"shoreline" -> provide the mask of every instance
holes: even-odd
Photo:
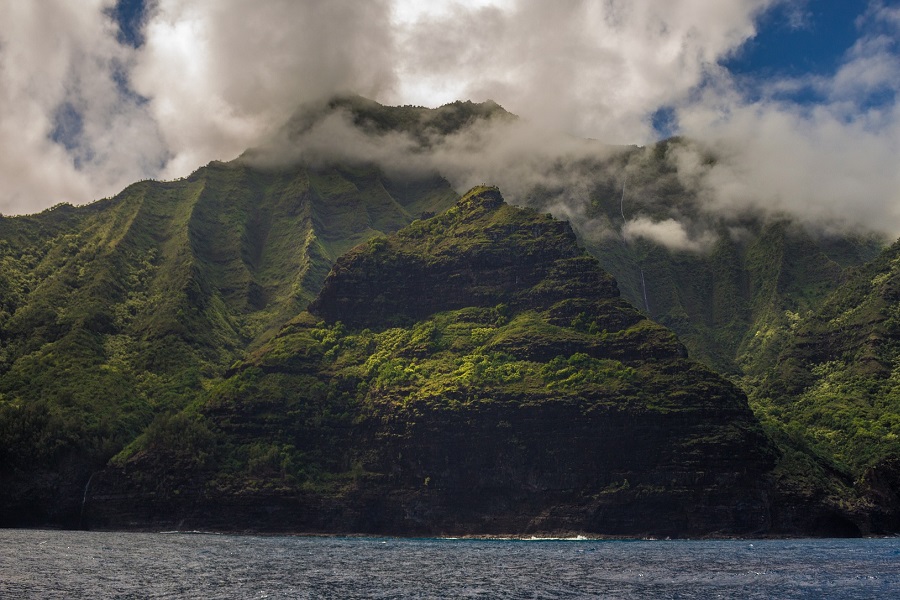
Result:
[[[824,540],[843,539],[889,539],[900,538],[900,533],[890,534],[874,534],[851,537],[805,535],[801,534],[727,535],[670,536],[638,535],[614,535],[591,533],[562,533],[558,532],[527,534],[423,534],[375,533],[269,531],[258,531],[250,529],[235,530],[161,529],[141,527],[135,528],[71,528],[46,525],[42,526],[5,527],[0,529],[28,531],[103,533],[134,533],[164,535],[177,535],[255,537],[280,537],[348,539],[397,540],[476,541],[566,542],[642,542],[733,541]]]

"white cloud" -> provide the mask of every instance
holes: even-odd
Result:
[[[302,104],[348,90],[388,103],[437,105],[454,99],[495,100],[537,126],[512,128],[498,123],[443,140],[430,154],[414,156],[403,136],[375,142],[355,137],[338,119],[305,140],[309,149],[333,147],[358,155],[368,152],[387,165],[440,168],[458,188],[488,180],[501,185],[509,198],[521,198],[534,183],[559,193],[554,209],[578,221],[577,227],[606,236],[612,225],[586,221],[587,189],[575,163],[598,147],[546,132],[556,130],[609,142],[644,143],[654,138],[650,117],[660,107],[672,107],[679,130],[720,155],[712,164],[684,149],[674,155],[682,180],[700,193],[710,211],[788,211],[827,226],[854,224],[900,234],[900,182],[895,161],[900,152],[900,109],[896,100],[872,102],[872,98],[896,98],[900,77],[900,9],[876,1],[859,21],[860,37],[836,72],[803,79],[766,82],[758,99],[750,100],[717,64],[755,34],[755,19],[778,0],[565,0],[475,0],[420,3],[412,0],[155,0],[144,21],[144,45],[136,49],[118,43],[116,25],[108,15],[115,0],[45,1],[0,0],[0,179],[0,212],[32,212],[61,201],[84,202],[115,192],[137,178],[182,176],[213,159],[227,160],[265,139]],[[806,89],[822,101],[801,106],[784,99]],[[809,14],[805,3],[796,13],[798,27]]]
[[[491,98],[523,117],[545,126],[614,143],[646,142],[654,136],[648,118],[657,108],[683,100],[717,60],[729,54],[755,33],[754,19],[772,0],[685,0],[666,2],[613,0],[605,2],[588,1],[546,2],[538,0],[520,0],[505,10],[489,4],[476,10],[458,9],[416,22],[400,31],[399,97],[414,97],[413,101],[432,106],[462,97],[480,100]]]
[[[683,181],[706,196],[708,210],[728,213],[753,210],[794,214],[825,229],[869,228],[895,236],[900,235],[900,171],[897,159],[900,154],[900,57],[898,53],[900,17],[877,4],[861,23],[863,33],[833,77],[822,77],[806,81],[782,81],[770,86],[779,92],[801,90],[809,84],[823,99],[812,105],[799,105],[772,95],[753,101],[745,100],[724,74],[694,102],[680,106],[678,117],[685,135],[700,141],[719,158],[716,163],[702,163],[690,148],[683,149],[676,158]],[[878,101],[881,93],[894,100]]]
[[[19,2],[14,0],[1,0],[0,9],[4,17],[0,22],[0,179],[4,183],[0,192],[0,211],[10,213],[28,211],[65,201],[80,203],[110,193],[139,178],[165,155],[152,119],[137,98],[121,95],[118,78],[129,69],[133,56],[116,41],[116,27],[105,12],[115,3],[111,0]]]
[[[349,90],[372,97],[393,85],[390,9],[388,1],[314,0],[299,2],[292,0],[159,0],[145,28],[146,43],[139,53],[133,73],[135,89],[150,100],[151,109],[173,157],[162,176],[183,175],[211,159],[230,159],[258,141],[262,135],[283,123],[301,103]]]
[[[626,241],[632,242],[640,238],[655,242],[671,250],[679,251],[698,252],[708,251],[714,245],[718,238],[714,233],[707,231],[702,232],[698,235],[692,237],[683,223],[672,218],[659,221],[654,221],[646,216],[641,216],[626,222],[622,229],[622,234]]]
[[[611,141],[647,141],[652,135],[648,117],[658,106],[679,101],[701,80],[706,69],[754,33],[753,17],[774,0],[675,0],[671,1],[577,0],[550,3],[533,0],[476,0],[418,3],[407,0],[156,0],[144,21],[144,45],[136,49],[118,43],[115,23],[108,16],[115,0],[21,2],[0,0],[0,86],[2,118],[0,172],[7,184],[0,194],[0,211],[15,212],[39,209],[61,200],[84,202],[145,176],[178,177],[213,159],[229,159],[269,134],[302,103],[347,90],[387,102],[436,104],[454,99],[491,97],[540,125]],[[65,145],[52,138],[58,111],[74,117]]]

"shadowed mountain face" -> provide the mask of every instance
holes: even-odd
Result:
[[[599,157],[569,164],[564,179],[555,186],[534,187],[523,202],[540,210],[554,210],[569,216],[583,244],[617,280],[623,297],[655,320],[675,330],[694,358],[723,373],[748,378],[748,387],[773,364],[796,315],[812,309],[846,279],[845,270],[875,258],[885,242],[880,236],[856,232],[837,233],[803,222],[791,215],[766,213],[759,209],[717,209],[708,192],[690,182],[679,166],[683,156],[703,155],[703,150],[689,140],[674,138],[646,148],[623,148],[607,157]]]
[[[94,480],[87,513],[91,524],[282,529],[409,533],[513,533],[575,531],[629,535],[646,534],[686,535],[768,531],[770,472],[777,456],[736,387],[689,359],[671,332],[651,322],[619,298],[615,283],[577,243],[570,227],[547,216],[505,204],[495,188],[476,188],[446,212],[354,249],[337,261],[314,303],[209,393],[201,406],[147,434]]]
[[[779,357],[777,368],[768,374],[757,393],[774,401],[772,408],[804,412],[799,406],[805,404],[822,418],[818,425],[811,423],[815,437],[844,463],[858,468],[891,453],[900,454],[900,374],[897,367],[900,359],[900,243],[896,243],[871,262],[855,271],[847,283],[841,286],[815,311],[797,320],[792,337]],[[857,430],[851,424],[855,419],[860,426],[861,420],[874,422],[871,430]],[[808,413],[805,419],[813,421]]]
[[[458,196],[438,174],[420,171],[392,177],[367,161],[313,160],[263,164],[249,155],[227,164],[213,162],[185,179],[171,182],[144,181],[131,186],[115,197],[77,208],[64,204],[36,216],[0,218],[0,476],[0,524],[77,521],[83,490],[92,473],[141,433],[157,416],[183,409],[243,353],[268,339],[316,296],[332,263],[347,250],[377,234],[395,231],[423,214],[435,214],[454,204]],[[451,131],[506,112],[493,104],[456,103],[436,112],[423,109],[391,109],[357,98],[347,98],[315,111],[303,111],[282,131],[288,138],[300,134],[303,125],[337,113],[354,115],[358,126],[368,131],[396,128],[424,136]]]

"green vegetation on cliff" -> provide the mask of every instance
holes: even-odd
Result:
[[[281,133],[287,145],[252,150],[230,164],[212,163],[182,181],[136,183],[115,197],[78,208],[63,204],[37,215],[0,218],[0,524],[78,523],[85,487],[110,458],[147,478],[128,480],[136,499],[157,479],[159,494],[203,496],[219,490],[246,516],[241,494],[310,493],[321,501],[364,498],[363,488],[378,480],[411,502],[426,479],[432,502],[445,502],[450,484],[436,469],[403,461],[422,454],[437,462],[438,440],[465,460],[500,478],[504,498],[519,498],[516,486],[571,491],[576,472],[601,473],[584,505],[610,515],[598,500],[666,498],[673,489],[711,492],[718,487],[683,470],[641,482],[632,464],[577,458],[598,434],[608,440],[608,454],[649,453],[693,466],[730,448],[769,460],[771,447],[747,411],[741,394],[684,354],[732,378],[749,395],[752,408],[782,453],[778,466],[760,479],[775,478],[771,527],[797,531],[896,530],[900,525],[896,343],[896,246],[867,266],[853,270],[876,256],[881,242],[871,235],[823,235],[783,215],[715,213],[676,169],[678,156],[693,143],[675,138],[646,149],[623,148],[582,161],[547,164],[547,172],[560,171],[572,189],[536,186],[516,200],[541,209],[539,213],[507,206],[494,188],[478,188],[461,201],[441,175],[384,170],[361,157],[273,156],[331,117],[381,141],[400,133],[421,154],[441,145],[440,136],[516,119],[495,104],[457,102],[438,109],[387,107],[354,96],[298,113]],[[678,246],[624,228],[636,222],[681,226],[689,243]],[[543,423],[558,433],[574,427],[570,450],[542,455]],[[571,228],[540,213],[565,204],[588,255],[577,247]],[[723,430],[712,405],[737,411],[735,431]],[[570,479],[544,478],[568,460]],[[695,409],[703,414],[690,432],[683,427]],[[753,505],[767,494],[754,487]],[[543,476],[521,470],[531,463]]]
[[[140,182],[113,198],[79,208],[64,205],[31,217],[0,218],[0,472],[8,484],[1,503],[4,522],[27,521],[28,510],[72,512],[74,499],[89,477],[159,415],[182,409],[249,348],[261,343],[307,305],[321,286],[330,265],[350,247],[373,236],[398,229],[425,211],[436,211],[451,204],[457,196],[441,178],[432,177],[395,183],[374,167],[261,170],[239,163],[212,163],[186,179],[173,182]],[[59,501],[60,494],[72,498],[67,506]]]
[[[672,332],[648,320],[619,298],[615,283],[578,244],[570,227],[547,216],[505,204],[495,188],[475,188],[446,212],[355,248],[336,262],[314,303],[244,361],[177,420],[149,430],[96,478],[88,515],[95,523],[154,522],[161,515],[213,527],[224,514],[247,520],[235,506],[261,506],[284,521],[261,518],[256,527],[409,532],[495,532],[579,530],[611,533],[761,531],[769,528],[767,475],[777,456],[736,387],[690,359]],[[185,466],[172,474],[171,462]]]
[[[741,212],[716,209],[698,187],[689,183],[677,167],[683,153],[703,154],[690,140],[675,138],[644,148],[627,148],[605,159],[599,158],[573,170],[571,177],[585,192],[584,198],[571,199],[566,189],[535,189],[528,199],[529,206],[551,207],[562,202],[579,206],[582,216],[572,222],[588,250],[617,281],[625,299],[657,321],[673,329],[695,359],[733,377],[756,376],[772,367],[795,315],[812,310],[846,279],[845,268],[858,266],[876,257],[884,243],[878,235],[824,233],[785,214],[769,214],[749,208]],[[679,236],[635,233],[635,222],[675,228]]]
[[[782,490],[803,501],[860,508],[871,501],[860,499],[870,493],[869,470],[896,455],[896,407],[892,405],[891,359],[883,341],[892,338],[883,325],[893,305],[882,293],[877,318],[859,289],[871,290],[884,257],[862,268],[881,251],[883,240],[875,234],[826,232],[789,216],[748,209],[738,213],[715,210],[677,168],[681,158],[702,153],[692,141],[674,138],[645,149],[629,148],[573,174],[589,192],[583,206],[582,237],[588,249],[618,281],[624,297],[660,323],[674,329],[692,357],[730,377],[749,395],[750,404],[785,456],[775,472]],[[835,325],[833,335],[811,335],[836,317],[823,315],[839,304],[857,319],[851,331]],[[529,199],[536,205],[552,205],[565,190],[542,190]],[[873,369],[873,347],[880,353],[880,376],[861,372]],[[681,237],[664,234],[675,229]],[[638,222],[645,228],[628,229]]]
[[[900,244],[894,244],[875,260],[859,269],[818,308],[795,320],[791,328],[792,333],[778,359],[776,368],[766,375],[754,394],[767,419],[785,424],[796,436],[858,477],[867,468],[892,457],[900,457]]]

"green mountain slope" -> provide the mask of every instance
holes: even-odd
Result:
[[[875,260],[860,268],[819,307],[807,316],[796,320],[772,371],[765,376],[754,392],[754,401],[771,431],[780,431],[789,444],[833,462],[860,491],[869,494],[888,531],[900,528],[900,361],[900,245],[899,241],[886,250]]]
[[[395,395],[407,393],[408,378],[443,395],[465,371],[495,396],[554,384],[554,371],[581,385],[598,377],[637,402],[650,402],[613,360],[628,366],[632,344],[673,349],[668,331],[634,321],[646,315],[676,332],[693,358],[738,382],[781,452],[769,522],[784,531],[896,530],[896,445],[890,293],[889,253],[854,275],[851,269],[877,256],[881,245],[877,236],[820,234],[783,215],[714,213],[698,191],[678,177],[676,156],[692,143],[676,138],[645,149],[581,146],[576,160],[560,159],[522,182],[516,202],[546,211],[566,205],[581,243],[617,281],[623,297],[644,315],[614,303],[577,300],[612,291],[612,279],[597,274],[584,256],[560,273],[532,271],[542,261],[543,244],[569,244],[545,223],[515,238],[516,253],[504,251],[510,207],[500,209],[496,220],[463,226],[446,216],[419,221],[402,235],[356,251],[355,245],[451,207],[459,196],[424,157],[441,156],[444,135],[468,131],[496,132],[519,121],[494,103],[456,102],[438,109],[388,107],[354,96],[301,110],[269,143],[228,164],[212,163],[181,181],[136,183],[115,197],[82,207],[63,205],[35,216],[0,218],[0,524],[78,523],[92,475],[143,433],[143,440],[116,460],[130,460],[152,438],[157,451],[169,444],[191,474],[198,468],[192,456],[226,479],[208,484],[236,494],[291,477],[290,489],[323,488],[343,498],[327,480],[345,481],[348,465],[368,464],[321,424],[343,432],[357,407],[321,373],[330,372],[344,386],[368,386],[380,375],[365,368],[374,345],[386,352],[384,375]],[[260,422],[257,414],[221,417],[250,427],[235,438],[204,404],[233,385],[247,385],[257,396],[271,393],[291,415],[309,415],[306,443],[274,413]],[[302,142],[334,119],[355,129],[362,149],[320,155],[298,152]],[[646,236],[623,235],[623,227],[637,219],[678,222],[698,244],[674,250]],[[376,167],[365,152],[401,138],[414,168]],[[305,368],[318,405],[301,408],[285,397],[299,384],[266,371]],[[551,312],[529,308],[543,296],[572,299]],[[347,373],[328,364],[346,344]],[[419,364],[434,347],[445,354],[423,371]],[[597,336],[619,354],[599,355]],[[300,314],[315,298],[313,323]],[[289,332],[325,347],[312,351]],[[292,430],[278,447],[265,440]],[[566,418],[581,422],[580,408]],[[322,288],[334,264],[332,284]]]
[[[495,188],[475,188],[448,211],[356,248],[337,261],[316,300],[188,411],[151,429],[93,480],[86,512],[89,523],[104,526],[126,525],[420,533],[510,533],[574,531],[621,534],[685,534],[766,531],[769,527],[770,472],[777,456],[736,387],[690,359],[672,333],[648,320],[619,298],[615,283],[577,244],[569,225],[532,211],[506,205]]]
[[[900,456],[900,292],[900,242],[885,251],[875,260],[856,271],[850,280],[836,291],[815,312],[793,324],[791,338],[779,357],[777,368],[766,377],[757,394],[773,417],[801,427],[804,438],[858,475],[867,467],[892,456]]]
[[[682,157],[688,153],[713,163],[716,157],[690,140],[675,138],[644,148],[627,147],[611,148],[594,141],[572,146],[573,140],[546,140],[568,149],[557,157],[547,155],[547,164],[534,163],[534,174],[516,167],[517,156],[482,157],[487,164],[509,162],[505,170],[489,164],[484,168],[519,191],[513,202],[569,218],[586,247],[617,280],[625,298],[652,318],[674,329],[692,356],[719,371],[748,379],[745,387],[750,390],[757,375],[767,371],[780,350],[782,336],[796,317],[815,307],[845,279],[844,270],[875,258],[885,242],[877,235],[823,233],[787,215],[774,215],[751,209],[736,211],[714,210],[706,193],[678,170]],[[291,145],[332,114],[343,113],[364,139],[389,144],[398,134],[409,134],[414,147],[398,146],[399,155],[432,157],[426,163],[454,173],[461,167],[440,157],[455,145],[444,147],[445,135],[462,131],[482,134],[484,144],[494,136],[517,135],[526,141],[535,135],[518,133],[519,120],[495,104],[454,103],[434,110],[417,107],[387,107],[359,97],[338,98],[317,109],[302,110],[282,131],[283,143],[268,148],[291,155]],[[648,236],[623,235],[629,226],[642,219],[647,222],[678,224],[693,243],[681,248],[664,245]],[[247,155],[265,154],[265,147]],[[503,145],[489,145],[504,153]],[[344,150],[347,159],[354,153]]]
[[[5,484],[0,522],[28,521],[22,514],[73,513],[72,501],[94,471],[145,428],[155,415],[183,407],[248,348],[262,342],[307,304],[319,289],[331,263],[350,247],[379,233],[397,230],[425,210],[435,211],[452,203],[457,195],[438,176],[395,183],[374,167],[261,170],[240,163],[213,163],[180,182],[138,182],[114,198],[76,209],[66,205],[36,216],[0,219],[1,259],[0,292],[0,470]]]
[[[437,174],[390,176],[366,161],[289,161],[276,165],[253,160],[253,150],[231,164],[212,163],[185,179],[171,182],[144,181],[129,187],[116,197],[78,208],[64,204],[36,216],[0,218],[0,477],[0,524],[76,520],[83,489],[92,474],[158,416],[183,408],[247,350],[264,342],[316,295],[331,264],[351,247],[380,233],[394,231],[423,214],[436,214],[454,202],[458,195]],[[388,108],[351,96],[298,114],[282,131],[289,138],[330,115],[348,113],[365,131],[399,129],[424,139],[492,118],[512,118],[495,104],[455,103],[437,110],[409,107]]]
[[[787,215],[772,215],[748,209],[739,212],[714,209],[697,188],[687,184],[678,170],[678,154],[688,151],[702,153],[688,140],[676,138],[645,148],[625,148],[608,158],[593,159],[571,169],[569,180],[577,182],[584,195],[564,201],[577,207],[581,216],[573,222],[587,248],[618,281],[623,297],[657,321],[675,330],[694,358],[722,372],[738,377],[748,376],[747,389],[753,386],[752,378],[770,368],[780,348],[781,338],[774,333],[787,330],[796,316],[812,309],[845,280],[844,270],[873,259],[883,247],[883,239],[873,234],[830,234],[816,231]],[[622,235],[636,221],[680,226],[687,242],[667,245],[651,236]],[[570,194],[563,188],[534,189],[526,203],[541,209],[555,206]]]

